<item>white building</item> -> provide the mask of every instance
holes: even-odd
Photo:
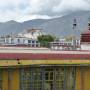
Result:
[[[88,30],[81,34],[81,50],[90,50],[90,23],[88,23]]]
[[[80,40],[78,39],[74,39],[71,41],[66,41],[66,39],[60,39],[59,41],[55,41],[50,43],[50,48],[53,50],[80,50]]]
[[[41,29],[29,29],[27,30],[26,30],[21,33],[19,33],[19,35],[25,37],[33,39],[37,39],[38,36],[42,35]]]
[[[24,33],[20,33],[16,35],[14,34],[3,36],[0,37],[0,45],[4,45],[11,46],[11,45],[16,46],[25,46],[36,47],[40,47],[40,44],[37,39],[38,36],[42,35],[41,30],[31,29],[29,30],[28,30]]]

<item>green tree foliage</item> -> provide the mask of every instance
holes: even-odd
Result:
[[[55,39],[55,37],[51,35],[42,35],[38,37],[38,41],[39,41],[42,47],[49,47],[49,43],[54,41]]]

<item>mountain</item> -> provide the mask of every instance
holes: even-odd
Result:
[[[79,12],[75,12],[71,14],[63,16],[63,17],[56,18],[49,21],[39,26],[41,28],[46,32],[49,33],[53,33],[51,34],[56,35],[60,37],[64,36],[68,36],[73,35],[80,36],[80,35],[84,30],[88,29],[88,24],[90,17],[90,11],[81,11]],[[73,23],[75,18],[76,18],[77,26],[73,31]]]
[[[32,20],[26,21],[22,23],[17,22],[12,20],[4,23],[0,23],[0,35],[4,35],[14,33],[16,34],[22,32],[24,30],[31,28],[36,28],[36,27],[41,25],[43,23],[49,20],[39,19],[34,19],[36,20]]]
[[[76,12],[66,15],[65,16],[52,19],[39,19],[31,20],[20,23],[12,20],[13,21],[9,21],[4,23],[0,23],[0,35],[8,34],[13,33],[19,33],[23,31],[24,30],[31,28],[39,28],[43,30],[43,32],[47,32],[46,33],[55,35],[59,37],[68,36],[73,35],[80,36],[80,35],[83,31],[87,29],[88,22],[90,18],[90,11],[80,11]],[[76,17],[77,25],[76,29],[73,30],[73,21]]]
[[[28,28],[26,29],[30,28],[34,28],[39,26],[44,23],[48,21],[47,19],[36,19],[34,20],[26,21],[22,23],[24,29],[25,27],[25,29]]]

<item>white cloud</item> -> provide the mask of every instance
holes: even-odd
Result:
[[[24,5],[25,1],[26,0],[16,0],[18,1],[14,0],[0,0],[0,6],[4,7],[7,6],[11,5],[16,6],[20,5],[22,2]]]
[[[16,0],[18,1],[14,0],[0,0],[0,21],[6,21],[11,20],[22,21],[31,19],[42,18],[47,18],[45,19],[52,17],[60,15],[61,16],[63,12],[73,11],[80,10],[90,10],[90,0]]]
[[[1,12],[0,12],[1,14],[2,13],[1,15],[0,13],[0,20],[0,21],[5,22],[10,20],[14,20],[20,22],[27,21],[25,20],[38,19],[49,19],[51,18],[47,15],[35,15],[29,14],[31,15],[26,14],[26,15],[22,13],[9,11],[6,11],[4,14]]]
[[[59,3],[60,3],[61,0],[30,0],[30,1],[29,5],[32,6],[27,9],[30,9],[31,14],[32,13],[42,13],[46,11],[47,11],[51,12],[53,7],[54,6],[55,6]]]
[[[58,13],[69,10],[70,11],[83,10],[90,10],[90,3],[89,3],[85,0],[62,0],[62,1],[59,5],[54,7],[53,10],[55,12],[60,12]]]

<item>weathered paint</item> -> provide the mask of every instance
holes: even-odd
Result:
[[[90,90],[90,67],[77,67],[76,72],[76,90]]]
[[[1,69],[4,71],[2,72],[3,76],[2,89],[3,90],[20,90],[20,76],[19,78],[20,73],[20,69],[16,67],[12,69],[11,70],[11,74],[10,72],[11,76],[10,74],[11,78],[11,82],[9,84],[9,71],[8,70],[10,69],[3,69],[5,68]],[[76,78],[75,83],[76,87],[75,85],[76,89],[74,90],[90,90],[90,84],[89,86],[90,80],[90,67],[89,66],[87,67],[80,66],[76,66]],[[22,63],[24,69],[25,66],[23,65],[33,65],[33,64],[37,65],[42,64],[46,65],[49,64],[53,65],[58,64],[58,65],[61,64],[62,65],[66,63],[67,64],[85,64],[87,62],[88,65],[88,60],[84,60],[84,62],[81,62],[81,60],[79,60],[76,62],[71,62],[71,60],[64,60],[64,62],[60,60],[55,61],[57,60],[52,60],[46,61],[48,60],[42,60],[42,63],[41,60],[37,61],[38,60],[32,61],[34,60],[20,60],[20,65]],[[13,65],[18,65],[18,62],[16,61],[12,61],[10,60],[10,61],[8,60],[9,66],[12,64]],[[0,66],[2,62],[4,66],[5,64],[6,63],[2,61],[0,64]],[[11,63],[10,65],[9,61],[10,62],[11,61]],[[77,60],[72,60],[75,61]],[[90,65],[90,62],[89,63]],[[12,87],[9,87],[10,86]]]
[[[80,75],[81,77],[80,70],[79,68],[76,68],[76,83],[75,81],[76,86],[76,90],[80,90],[81,85],[80,87],[81,83],[80,81],[81,81]]]
[[[12,86],[11,84],[12,89],[10,90],[20,90],[20,84],[19,86],[20,82],[19,71],[19,69],[14,69],[12,72],[12,82],[11,80],[12,84],[11,82]]]
[[[8,87],[8,71],[7,70],[3,70],[2,75],[3,73],[3,77],[1,78],[3,78],[2,83],[2,90],[9,90]]]
[[[90,67],[86,67],[88,68],[85,68],[84,75],[84,90],[90,90]]]
[[[7,69],[6,70],[3,70],[3,73],[2,74],[3,74],[3,77],[2,77],[3,79],[2,80],[4,80],[2,81],[2,90],[20,90],[20,85],[19,84],[21,83],[19,81],[21,79],[19,78],[19,70],[18,69],[15,69],[13,70],[9,73],[9,70]],[[11,74],[11,75],[10,74]],[[10,75],[10,76],[9,75]]]
[[[16,60],[0,60],[0,65],[1,67],[6,66],[6,67],[13,66],[18,66],[31,65],[49,65],[47,64],[54,65],[90,65],[90,60],[18,60],[20,61]]]

